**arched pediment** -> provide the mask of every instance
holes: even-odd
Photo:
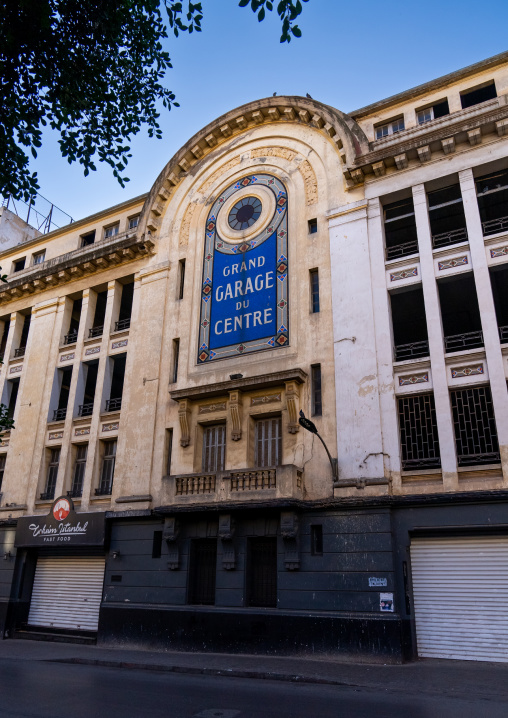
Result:
[[[358,124],[345,113],[311,99],[293,96],[281,96],[256,101],[242,106],[223,115],[194,135],[169,161],[156,180],[144,204],[140,226],[141,233],[148,230],[154,234],[157,230],[167,202],[177,186],[196,166],[200,165],[209,153],[213,152],[223,143],[249,129],[266,124],[284,122],[296,123],[306,125],[325,135],[333,145],[340,157],[344,170],[353,165],[357,156],[368,151],[368,140]]]

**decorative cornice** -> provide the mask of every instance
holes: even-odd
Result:
[[[7,285],[0,287],[0,304],[28,295],[41,292],[54,286],[67,283],[86,275],[101,271],[110,267],[126,263],[152,253],[155,243],[148,238],[142,238],[136,233],[127,232],[112,239],[102,240],[92,245],[78,249],[48,260],[40,264],[22,271],[10,278]]]
[[[289,381],[293,381],[299,384],[304,383],[308,376],[306,372],[301,369],[297,368],[296,369],[283,371],[251,377],[247,377],[233,380],[208,384],[170,391],[171,398],[177,401],[181,401],[186,399],[195,400],[203,399],[221,395],[227,396],[232,391],[250,391],[284,384]]]

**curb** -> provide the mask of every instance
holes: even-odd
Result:
[[[325,678],[273,672],[232,669],[199,668],[190,666],[151,664],[99,659],[74,658],[66,659],[45,659],[45,662],[127,669],[142,670],[156,672],[227,677],[263,680],[271,680],[296,683],[344,686],[357,688],[362,687],[358,684]]]

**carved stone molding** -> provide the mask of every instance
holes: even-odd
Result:
[[[178,521],[175,517],[169,517],[164,520],[163,539],[166,541],[168,549],[168,568],[171,570],[177,570],[179,567],[179,550],[178,539],[180,528]]]
[[[184,399],[179,402],[178,417],[179,415],[180,430],[181,434],[180,439],[180,444],[182,447],[186,447],[190,445],[190,404],[188,400]]]
[[[242,430],[241,426],[242,418],[242,405],[239,391],[233,391],[229,393],[229,415],[231,426],[231,439],[236,442],[242,438]]]
[[[293,381],[285,383],[286,390],[285,393],[289,420],[288,429],[289,433],[293,434],[298,432],[300,427],[298,420],[300,407],[299,402],[299,391],[297,383]]]

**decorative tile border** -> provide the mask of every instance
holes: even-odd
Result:
[[[102,432],[106,432],[118,430],[119,426],[119,422],[116,422],[112,423],[102,424]]]
[[[440,271],[460,266],[468,265],[468,259],[467,254],[463,256],[454,258],[438,262],[438,270]]]
[[[63,431],[59,431],[57,432],[53,432],[49,434],[49,440],[53,440],[62,439],[63,437],[64,432]]]
[[[124,339],[112,343],[111,348],[113,350],[119,348],[124,347],[128,345],[128,339]]]
[[[219,411],[226,411],[226,402],[219,402],[212,404],[199,406],[198,414],[204,414],[213,413]]]
[[[414,268],[405,269],[391,273],[390,274],[390,281],[392,282],[401,280],[409,278],[414,276],[418,276],[418,267],[412,267]]]
[[[490,254],[491,258],[501,257],[504,256],[508,255],[508,246],[498,248],[490,249]]]
[[[92,355],[100,352],[101,349],[100,346],[95,346],[97,347],[93,347],[86,349],[85,354],[86,355]]]
[[[60,355],[60,359],[59,360],[60,362],[69,361],[75,358],[75,354],[73,351],[72,353],[64,354]]]
[[[264,404],[280,402],[281,400],[281,393],[276,393],[274,394],[268,394],[263,396],[257,397],[251,397],[251,406],[264,405]]]
[[[484,367],[483,363],[479,364],[457,367],[451,369],[451,374],[452,378],[458,378],[484,374]]]
[[[80,436],[89,435],[90,433],[90,427],[86,427],[82,428],[76,428],[74,434],[76,436]]]
[[[417,373],[409,375],[398,376],[399,386],[408,386],[417,384],[422,383],[429,383],[429,372],[424,372],[422,373]]]
[[[21,363],[20,365],[18,365],[10,367],[9,373],[11,374],[18,373],[22,372],[23,366]]]

